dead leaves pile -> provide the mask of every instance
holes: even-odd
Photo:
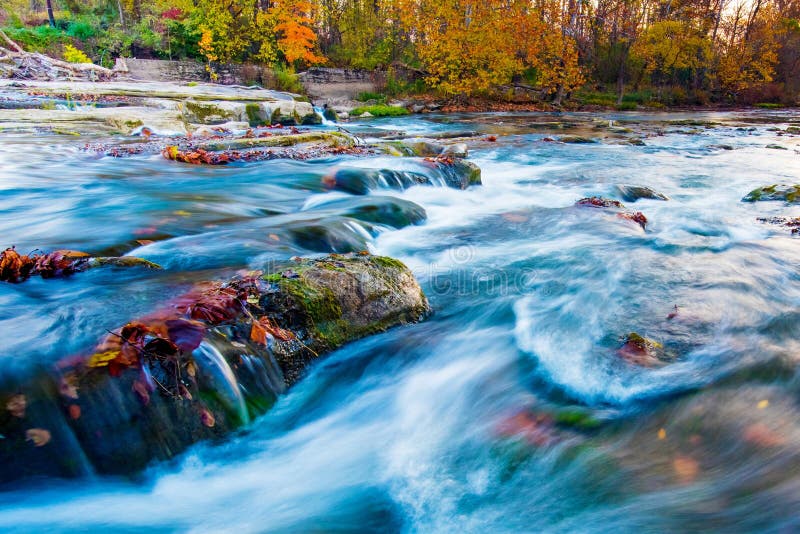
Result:
[[[0,253],[0,281],[15,283],[23,282],[34,275],[39,275],[45,278],[61,277],[76,273],[87,269],[90,256],[82,252],[67,250],[59,250],[46,254],[32,253],[28,255],[20,255],[13,246]]]
[[[31,276],[38,275],[44,278],[60,278],[84,271],[94,266],[109,265],[128,267],[139,265],[159,269],[159,266],[141,259],[127,256],[116,258],[95,258],[84,252],[69,250],[57,250],[47,254],[34,252],[26,255],[19,254],[13,246],[0,253],[0,281],[19,283],[28,280]]]

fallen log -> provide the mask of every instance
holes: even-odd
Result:
[[[10,58],[17,62],[17,67],[11,71],[11,77],[30,79],[45,79],[49,80],[67,78],[82,77],[92,80],[99,79],[109,79],[114,76],[116,72],[101,66],[90,63],[71,63],[50,57],[40,53],[32,52],[27,52],[18,44],[11,39],[0,29],[0,37],[10,48],[0,47],[0,51],[4,58]]]

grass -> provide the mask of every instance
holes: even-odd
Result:
[[[385,104],[387,100],[387,96],[379,93],[369,92],[363,92],[356,95],[356,100],[360,102],[368,102],[376,104]]]
[[[352,109],[351,116],[358,116],[366,112],[367,112],[376,117],[387,117],[408,115],[410,113],[405,108],[381,104],[376,105],[362,106]]]
[[[756,107],[764,109],[779,109],[783,107],[783,105],[778,103],[773,103],[764,102],[760,103],[756,103],[755,106]]]

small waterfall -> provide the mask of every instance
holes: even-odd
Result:
[[[324,113],[324,109],[318,106],[314,106],[313,109],[316,115],[317,115],[321,118],[322,122],[321,124],[324,126],[331,126],[335,125],[335,121],[331,121],[326,118]]]

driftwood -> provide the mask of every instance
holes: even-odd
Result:
[[[115,71],[90,63],[71,63],[53,58],[40,53],[26,52],[22,47],[7,36],[4,31],[0,30],[0,38],[8,47],[0,46],[0,63],[7,64],[0,67],[0,74],[11,78],[34,79],[42,79],[46,80],[84,78],[91,80],[104,79],[109,79],[115,75]]]

